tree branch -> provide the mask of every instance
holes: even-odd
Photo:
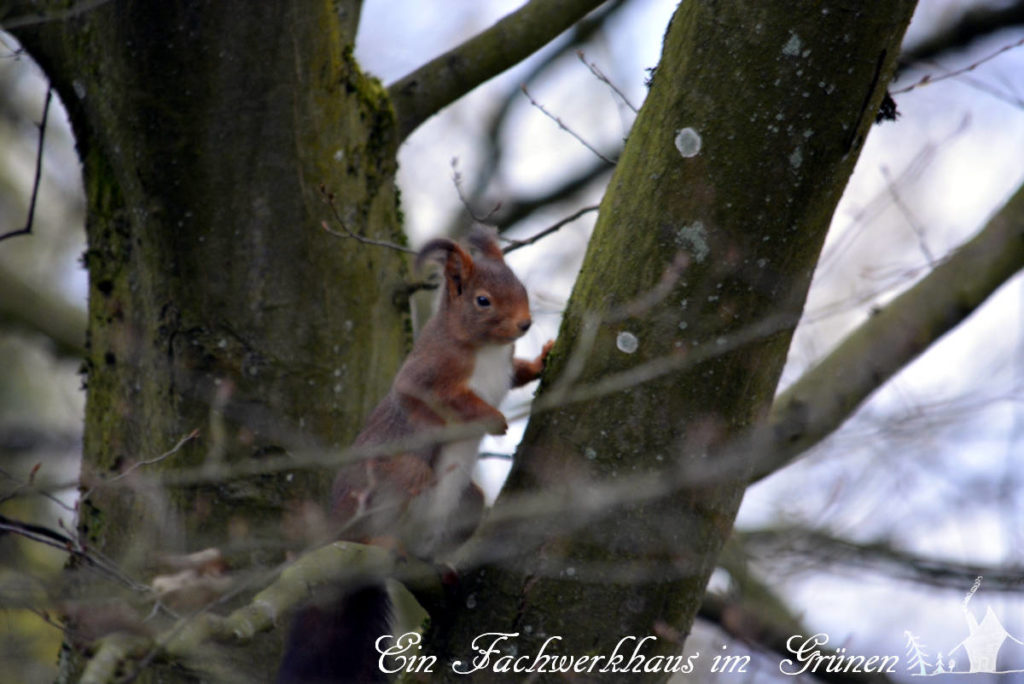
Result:
[[[727,544],[719,563],[729,572],[736,587],[726,595],[709,592],[705,593],[698,614],[701,618],[714,624],[733,639],[787,658],[793,658],[793,651],[787,647],[794,635],[809,635],[814,633],[793,616],[772,589],[749,572],[745,552],[734,535]],[[830,671],[826,668],[814,671],[815,679],[832,684],[885,684],[893,681],[882,672],[869,673]],[[815,648],[813,652],[820,657],[836,656],[837,652],[832,649]]]
[[[607,177],[612,169],[602,160],[596,159],[589,168],[585,170],[542,195],[533,197],[516,197],[502,202],[501,208],[496,214],[494,221],[498,226],[500,231],[504,231],[542,208],[568,198],[583,190],[602,177]],[[621,149],[615,151],[616,156],[621,153]]]
[[[603,29],[611,18],[624,6],[626,0],[610,0],[582,20],[576,23],[568,33],[560,49],[555,50],[533,63],[531,68],[522,78],[520,82],[529,86],[535,82],[550,69],[568,57],[574,50],[578,50]],[[504,148],[501,141],[501,132],[516,104],[521,102],[522,94],[517,84],[500,97],[501,105],[490,117],[485,138],[489,149],[483,156],[485,160],[482,168],[474,175],[475,187],[469,195],[475,199],[479,199],[492,181],[504,155]],[[503,212],[509,212],[510,202],[506,199],[503,203]],[[601,171],[607,171],[609,167],[599,160]],[[505,228],[510,221],[503,219],[498,222]],[[616,156],[622,151],[617,149]]]
[[[698,467],[681,467],[669,478],[663,473],[624,480],[601,489],[591,485],[587,499],[579,501],[537,493],[510,506],[502,519],[565,518],[565,511],[577,511],[579,520],[611,508],[613,503],[649,501],[674,494],[680,486],[694,487],[744,472],[755,453],[752,481],[775,471],[834,431],[874,390],[977,308],[999,286],[1024,265],[1024,191],[1023,187],[978,235],[948,257],[924,279],[871,318],[816,367],[777,398],[769,418],[755,433],[727,448],[721,459],[702,459]],[[587,399],[609,395],[730,352],[790,325],[785,317],[762,320],[733,336],[691,349],[686,356],[661,356],[627,371],[605,375],[602,379],[573,389],[570,394],[539,398],[534,404],[534,413]],[[377,453],[366,447],[346,449],[343,453],[291,455],[277,459],[269,458],[249,466],[233,463],[233,476],[337,465],[339,458],[364,458]],[[227,471],[203,469],[161,475],[158,481],[165,485],[205,482],[230,475]],[[419,440],[384,445],[381,451],[415,447]],[[443,439],[438,432],[422,435],[423,444]],[[460,438],[464,433],[446,428],[449,438]],[[467,435],[475,426],[463,426]]]
[[[22,330],[43,335],[53,343],[55,352],[60,356],[80,358],[84,355],[86,317],[83,311],[55,296],[44,293],[26,283],[8,270],[0,268],[0,328]]]
[[[905,68],[921,61],[932,60],[946,53],[964,48],[974,41],[1000,30],[1024,24],[1024,0],[1018,0],[1012,4],[1000,6],[977,6],[965,11],[959,19],[943,28],[919,43],[903,51],[900,58],[900,68]]]
[[[486,30],[445,54],[438,57],[389,86],[388,91],[397,113],[399,138],[403,139],[432,115],[485,81],[518,63],[549,42],[605,0],[532,0],[523,7],[502,19]]]
[[[963,76],[973,71],[978,67],[994,59],[1011,50],[1021,47],[1024,43],[1024,37],[1016,42],[1003,46],[996,51],[992,52],[964,67],[935,76],[931,74],[927,74],[918,80],[908,86],[902,87],[891,91],[891,95],[903,94],[919,87],[952,78]]]
[[[829,566],[844,565],[854,568],[874,570],[889,577],[929,586],[960,591],[969,586],[979,576],[984,576],[986,591],[1019,592],[1023,570],[1021,566],[991,566],[955,562],[913,554],[884,541],[859,543],[816,530],[796,526],[737,532],[737,540],[746,548],[756,550],[774,561],[788,555],[817,559]]]
[[[372,579],[392,577],[404,582],[418,595],[434,596],[443,594],[434,566],[410,558],[400,559],[384,548],[345,542],[335,542],[308,553],[284,569],[276,580],[253,597],[250,602],[226,616],[219,616],[205,610],[184,619],[168,630],[153,637],[115,632],[101,638],[81,680],[95,684],[103,684],[113,681],[113,676],[128,660],[144,663],[157,652],[185,663],[202,663],[210,642],[228,645],[248,644],[256,634],[267,631],[280,624],[284,616],[307,602],[319,587],[330,585],[354,585]]]
[[[557,116],[550,112],[532,96],[524,84],[520,89],[529,102],[533,106],[550,119],[562,130],[570,135],[596,156],[610,166],[615,166],[616,161],[603,154],[566,124]]]
[[[326,186],[321,184],[319,189],[323,200],[329,207],[335,220],[344,232],[339,232],[330,228],[325,220],[321,222],[322,229],[328,233],[336,237],[353,239],[364,244],[382,247],[409,254],[417,254],[416,250],[395,243],[373,239],[357,234],[349,227],[336,206],[334,193],[327,190]]]
[[[503,253],[508,253],[536,242],[550,234],[553,233],[584,215],[599,210],[599,205],[592,205],[581,209],[566,217],[526,239],[520,240],[510,240],[511,244],[503,249]]]
[[[597,79],[606,85],[619,99],[625,105],[635,114],[639,112],[638,108],[632,104],[626,94],[616,85],[612,82],[594,62],[588,62],[583,50],[579,49],[576,53],[579,59]]]
[[[84,547],[72,538],[44,526],[13,519],[0,515],[0,536],[11,533],[21,536],[31,541],[63,551],[87,563],[89,567],[96,568],[110,578],[135,591],[144,591],[148,588],[137,582],[98,552]]]
[[[767,425],[769,447],[760,456],[752,479],[757,480],[777,470],[833,432],[879,387],[977,309],[991,294],[1024,266],[1024,189],[1023,185],[981,232],[957,250],[922,280],[873,315],[815,367],[809,371],[775,400]]]
[[[0,241],[22,235],[31,234],[34,219],[39,187],[41,179],[44,144],[49,110],[52,99],[52,89],[48,84],[41,121],[38,127],[39,131],[34,177],[27,218],[25,226],[19,229],[12,230],[0,235]]]

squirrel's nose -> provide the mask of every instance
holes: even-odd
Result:
[[[528,331],[532,324],[532,320],[528,318],[521,321],[519,321],[517,325],[520,330],[524,333]]]

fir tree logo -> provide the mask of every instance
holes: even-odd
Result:
[[[916,676],[924,676],[930,674],[927,651],[917,636],[906,630],[904,633],[907,640],[907,645],[906,650],[908,658],[908,669]]]

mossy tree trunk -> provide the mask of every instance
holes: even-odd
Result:
[[[381,85],[362,74],[351,56],[360,2],[316,0],[301,2],[108,2],[64,20],[29,24],[16,33],[41,64],[68,107],[78,142],[88,199],[89,341],[85,378],[88,387],[82,481],[87,489],[141,461],[161,454],[197,427],[200,436],[145,472],[170,471],[216,461],[240,463],[299,450],[348,444],[371,407],[383,394],[408,345],[407,306],[402,300],[407,270],[399,252],[339,240],[319,228],[331,216],[319,193],[321,183],[337,196],[337,207],[353,230],[382,239],[402,240],[393,181],[397,143],[393,112]],[[154,490],[98,487],[82,504],[80,527],[89,543],[141,578],[157,554],[191,552],[211,545],[223,549],[233,568],[268,565],[282,559],[282,513],[302,500],[324,501],[331,472],[282,473]],[[67,663],[64,675],[73,680],[76,667]]]
[[[743,468],[709,486],[638,491],[627,484],[673,480],[681,470],[707,461],[768,411],[830,220],[883,98],[915,2],[724,2],[692,0],[681,4],[668,29],[662,59],[602,203],[600,215],[539,396],[541,402],[559,390],[571,366],[585,360],[575,379],[577,388],[665,359],[678,359],[678,369],[605,396],[561,405],[532,417],[509,480],[474,551],[499,557],[470,575],[464,583],[473,607],[435,625],[429,640],[444,662],[475,655],[469,644],[486,632],[518,633],[503,644],[505,653],[537,654],[547,637],[562,637],[553,649],[561,654],[610,656],[623,636],[659,636],[642,650],[648,656],[676,654],[688,633],[719,551],[729,533],[749,475]],[[560,514],[519,519],[516,511],[541,493],[560,503]],[[583,339],[589,318],[599,320],[591,343]],[[628,490],[617,500],[606,492],[619,481]],[[480,681],[500,680],[488,667],[479,674]],[[627,662],[637,642],[625,645]],[[597,514],[592,500],[607,501]]]

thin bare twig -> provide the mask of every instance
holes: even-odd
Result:
[[[591,167],[581,173],[559,185],[548,188],[544,194],[531,197],[526,197],[506,199],[502,203],[502,210],[497,218],[500,231],[506,231],[512,226],[539,210],[575,195],[588,187],[596,181],[610,173],[609,166],[599,159],[594,159]]]
[[[1024,189],[1019,189],[982,230],[943,260],[926,276],[894,299],[851,333],[829,354],[775,399],[768,421],[777,445],[754,465],[755,478],[759,479],[779,469],[835,431],[872,393],[985,302],[991,294],[1024,266],[1024,230],[1019,219],[1024,215]]]
[[[602,4],[605,0],[532,0],[467,41],[388,86],[388,95],[395,109],[399,141],[403,140],[428,118],[480,84],[524,60]]]
[[[0,531],[10,532],[34,541],[66,551],[74,553],[77,546],[73,540],[47,527],[12,519],[0,514]]]
[[[1018,109],[1024,109],[1024,97],[1013,94],[1010,89],[1004,90],[983,81],[970,75],[965,75],[960,79],[961,82],[978,91],[991,96]]]
[[[668,266],[657,284],[650,290],[641,294],[632,300],[603,315],[593,312],[587,313],[583,318],[574,348],[570,355],[566,366],[544,398],[548,406],[553,407],[564,405],[573,392],[578,392],[579,388],[572,387],[582,373],[594,344],[599,329],[602,325],[619,322],[631,317],[641,315],[666,297],[689,265],[689,257],[683,252],[679,252],[673,262]],[[544,409],[544,404],[534,402],[529,409],[529,413]]]
[[[352,231],[341,216],[334,201],[334,194],[327,191],[325,186],[321,183],[320,191],[324,201],[330,208],[334,219],[342,228],[344,232],[339,232],[330,228],[325,220],[321,222],[321,226],[324,231],[336,237],[353,239],[360,243],[388,248],[405,253],[416,254],[415,250],[395,243],[367,238]]]
[[[460,201],[473,220],[479,223],[487,225],[497,225],[490,221],[502,206],[500,201],[485,215],[481,216],[477,215],[474,209],[465,195],[462,186],[462,176],[458,169],[458,157],[451,158],[451,165],[453,174],[452,179]]]
[[[92,487],[81,496],[81,500],[85,500],[94,492],[97,487],[109,485],[126,477],[140,467],[157,463],[165,459],[181,450],[185,444],[199,436],[199,429],[196,428],[182,438],[169,450],[155,457],[138,461],[121,473]]]
[[[642,317],[669,295],[691,263],[691,256],[685,251],[678,251],[672,262],[667,266],[658,282],[654,287],[622,305],[615,308],[604,316],[603,323],[618,323],[628,319]]]
[[[798,321],[792,314],[778,314],[761,319],[737,331],[691,348],[660,356],[623,371],[607,374],[587,385],[575,387],[559,398],[557,404],[550,399],[551,394],[539,396],[534,401],[530,410],[518,415],[508,416],[510,421],[530,416],[539,412],[562,407],[571,403],[589,401],[616,393],[696,366],[709,360],[737,350],[747,345],[793,329]]]
[[[1021,267],[1019,224],[1014,219],[1024,199],[1022,192],[993,219],[987,228],[951,256],[920,283],[873,317],[827,358],[779,397],[767,420],[716,457],[678,470],[677,476],[657,471],[589,490],[583,499],[568,501],[538,493],[529,505],[503,507],[503,520],[522,519],[542,514],[562,515],[578,506],[580,518],[609,508],[610,502],[623,503],[643,497],[667,496],[684,485],[691,487],[737,477],[756,479],[778,469],[830,433],[877,387],[986,299],[993,290]],[[543,395],[534,402],[533,413],[604,396],[697,365],[717,355],[733,352],[752,342],[791,328],[797,322],[788,313],[755,322],[722,338],[606,376],[593,383]],[[394,453],[483,433],[479,425],[458,424],[383,445],[353,447],[331,453],[289,454],[283,457],[233,465],[231,473],[197,469],[162,474],[151,483],[172,486],[246,475],[324,467],[384,453]],[[595,333],[597,322],[584,321],[580,337]],[[949,289],[951,275],[962,287]],[[855,342],[857,338],[873,342],[870,346]],[[525,415],[508,415],[510,422]]]
[[[42,172],[42,162],[46,128],[50,104],[52,100],[52,88],[48,83],[41,122],[39,126],[39,133],[33,187],[30,199],[27,221],[23,228],[10,231],[0,235],[0,241],[17,236],[30,234],[32,229],[38,193]]]
[[[75,509],[62,501],[50,492],[36,486],[35,481],[35,476],[41,468],[41,463],[37,463],[32,469],[28,477],[24,482],[21,482],[10,473],[0,467],[0,476],[19,484],[15,488],[0,498],[0,504],[10,500],[33,494],[38,494],[49,500],[56,505],[70,513],[77,513]]]
[[[623,92],[599,69],[595,63],[587,61],[583,50],[577,50],[576,53],[581,62],[587,67],[596,78],[607,85],[622,101],[627,107],[635,113],[638,113],[638,108],[634,106]]]
[[[787,525],[782,527],[747,530],[736,535],[746,548],[752,548],[765,558],[782,559],[803,556],[818,560],[823,567],[843,565],[884,572],[890,577],[928,586],[959,589],[980,575],[985,577],[987,591],[1018,592],[1024,567],[1019,565],[987,566],[953,561],[924,556],[902,549],[888,541],[857,542],[816,529],[797,525]]]
[[[516,240],[508,238],[502,238],[510,243],[509,247],[504,248],[503,253],[507,254],[513,251],[534,243],[550,234],[555,232],[564,226],[576,220],[585,214],[599,210],[600,205],[593,205],[585,207],[547,227],[529,238],[522,240]]]
[[[149,587],[134,580],[100,552],[88,548],[80,541],[76,540],[77,534],[72,530],[66,528],[63,520],[57,520],[62,532],[43,526],[11,519],[0,515],[0,531],[12,532],[36,542],[59,549],[85,561],[88,565],[97,569],[136,591],[149,593]],[[198,436],[200,430],[196,429],[181,439],[168,451],[156,457],[137,462],[125,471],[110,479],[99,483],[81,495],[80,500],[86,500],[97,487],[105,486],[123,478],[139,467],[156,463],[176,453],[186,444]],[[22,489],[34,491],[58,502],[65,508],[70,508],[45,491],[37,487],[34,480],[40,466],[36,466],[32,471],[26,483],[15,490],[16,494]],[[8,473],[1,473],[7,477],[13,479]]]
[[[974,62],[966,67],[933,77],[933,74],[928,74],[909,86],[899,89],[891,91],[893,95],[906,93],[919,87],[962,75],[972,71],[978,67],[1013,49],[1024,46],[1024,37],[1016,42],[1002,47],[996,51]]]
[[[531,96],[525,84],[521,86],[521,90],[533,106],[540,110],[543,114],[556,123],[560,128],[568,133],[577,140],[595,155],[610,165],[614,166],[616,162],[610,159],[601,153],[578,134],[570,128],[558,117],[552,114]]]
[[[563,46],[556,50],[552,50],[545,55],[538,55],[520,81],[529,85],[534,83],[554,66],[562,63],[562,58],[586,43],[605,26],[610,19],[627,4],[625,0],[610,0],[575,24],[564,36]],[[480,198],[490,185],[502,163],[505,151],[500,134],[521,97],[516,86],[499,96],[501,103],[486,126],[485,145],[489,148],[480,155],[484,160],[479,172],[474,175],[475,187],[468,195],[474,199]],[[501,229],[514,222],[508,215],[522,215],[523,202],[515,202],[506,198],[503,202],[503,216],[499,218]],[[560,193],[558,187],[548,191],[547,196],[563,197],[566,193]],[[536,206],[534,200],[526,200],[525,204]],[[606,165],[601,161],[600,170],[607,170]],[[582,175],[590,175],[591,170]]]
[[[128,587],[138,591],[148,591],[148,587],[134,580],[106,559],[83,547],[72,538],[47,527],[10,518],[0,515],[0,532],[6,532],[15,534],[35,542],[63,551],[82,560]]]
[[[20,47],[13,47],[4,39],[4,35],[0,33],[0,44],[10,52],[9,54],[0,55],[0,59],[11,59],[18,61],[24,53],[24,48]]]
[[[45,623],[57,629],[63,633],[67,633],[69,631],[67,627],[59,622],[53,619],[45,610],[36,608],[28,608],[28,610],[34,614]]]
[[[919,247],[930,267],[935,268],[937,261],[927,244],[925,230],[908,205],[904,201],[888,168],[884,164],[881,168],[881,172],[886,181],[888,191],[895,205],[904,217],[918,241]]]
[[[114,477],[106,481],[113,482],[121,479],[125,477],[135,470],[140,467],[157,463],[178,452],[188,442],[198,437],[200,433],[198,427],[182,438],[169,450],[153,458],[139,461],[135,463],[123,472]]]

